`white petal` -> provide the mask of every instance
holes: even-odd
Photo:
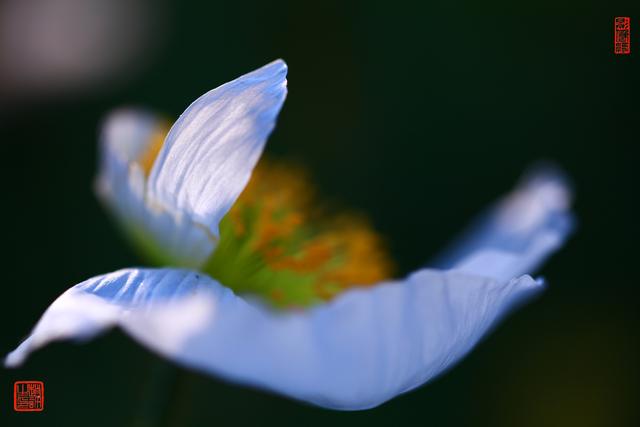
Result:
[[[547,166],[534,170],[526,175],[514,191],[501,200],[470,227],[434,265],[440,268],[454,268],[474,274],[489,276],[503,281],[533,271],[551,254],[561,246],[573,229],[574,219],[570,209],[572,194],[566,179],[560,171]]]
[[[187,270],[173,269],[126,269],[92,278],[69,289],[54,301],[44,314],[28,338],[5,359],[6,366],[16,366],[22,363],[29,353],[55,340],[66,339],[84,340],[92,338],[107,328],[117,325],[126,326],[137,316],[153,311],[172,307],[176,308],[188,303],[198,292],[211,291],[202,285],[212,281],[208,278]],[[187,327],[199,310],[186,310],[177,317],[173,317],[174,323]],[[216,289],[225,289],[217,285]],[[181,322],[174,322],[178,317]]]
[[[17,366],[33,350],[54,339],[91,337],[110,325],[118,325],[148,347],[184,365],[235,381],[260,387],[325,407],[340,409],[362,409],[372,407],[420,385],[444,371],[468,352],[499,317],[514,305],[540,289],[540,284],[527,276],[504,282],[457,272],[422,270],[413,274],[403,281],[385,283],[373,288],[350,291],[330,303],[304,312],[274,313],[260,306],[250,304],[206,276],[183,270],[146,270],[130,269],[91,279],[70,289],[51,305],[27,340],[6,358],[6,366]]]
[[[102,155],[101,168],[97,181],[98,192],[138,242],[154,252],[159,263],[198,268],[214,250],[218,235],[218,223],[230,208],[245,186],[271,132],[286,95],[286,64],[279,60],[204,94],[188,107],[172,127],[147,179],[138,161],[149,145],[152,134],[158,130],[159,120],[149,113],[133,110],[118,111],[106,121],[102,134]]]
[[[196,266],[213,251],[215,242],[205,231],[197,227],[189,227],[185,224],[178,226],[175,213],[168,210],[156,208],[148,203],[146,194],[147,190],[147,180],[138,160],[147,150],[153,135],[162,125],[162,121],[150,112],[133,109],[122,109],[114,112],[105,120],[100,138],[101,155],[99,172],[96,181],[96,191],[100,198],[112,211],[131,237],[159,264],[174,264],[186,266]]]
[[[274,128],[276,118],[285,100],[287,67],[283,60],[277,60],[257,70],[219,87],[203,95],[190,105],[173,126],[151,172],[149,186],[149,194],[157,203],[186,214],[189,219],[210,231],[213,235],[218,236],[218,223],[231,207],[246,185],[253,169],[261,154],[268,136]]]

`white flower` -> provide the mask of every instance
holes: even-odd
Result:
[[[303,310],[278,310],[233,293],[255,276],[216,274],[212,277],[236,277],[240,283],[220,283],[205,272],[235,268],[228,247],[225,262],[210,270],[222,235],[219,225],[248,182],[286,96],[286,64],[280,59],[205,94],[185,110],[163,141],[162,123],[152,115],[135,111],[121,111],[110,118],[105,126],[101,169],[97,183],[98,192],[138,242],[157,261],[180,268],[131,268],[92,278],[67,290],[48,308],[28,338],[4,360],[7,367],[20,365],[30,352],[56,339],[86,340],[116,325],[147,347],[180,364],[244,384],[253,385],[325,407],[340,409],[361,409],[373,407],[429,381],[463,357],[506,312],[543,289],[543,282],[527,276],[550,254],[560,246],[571,229],[570,194],[561,176],[544,169],[526,178],[516,190],[497,203],[470,232],[439,261],[440,269],[423,268],[400,280],[387,280],[370,287],[355,287],[325,302]]]

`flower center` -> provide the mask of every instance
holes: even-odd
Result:
[[[216,248],[203,267],[203,271],[238,293],[256,295],[279,308],[304,307],[330,300],[347,289],[371,285],[392,277],[393,265],[383,240],[370,226],[364,217],[354,214],[329,215],[316,204],[313,184],[301,168],[270,161],[263,158],[254,170],[248,184],[234,205],[219,225],[220,239]],[[156,128],[136,160],[147,178],[170,130],[170,123],[162,121]]]
[[[329,300],[349,288],[372,285],[391,276],[393,266],[383,241],[363,217],[354,214],[328,215],[314,205],[314,189],[306,175],[301,169],[262,159],[254,170],[250,182],[220,225],[220,242],[203,269],[233,291],[258,295],[278,307],[302,307]]]

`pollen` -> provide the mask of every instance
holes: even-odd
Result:
[[[165,138],[169,131],[171,124],[166,121],[161,121],[150,134],[147,144],[140,154],[137,160],[137,163],[141,168],[146,178],[149,176],[152,168],[158,155],[164,144]]]
[[[252,177],[242,194],[220,224],[220,240],[217,248],[204,269],[223,284],[240,293],[254,294],[281,308],[303,307],[330,300],[345,290],[356,287],[366,287],[391,277],[394,269],[384,241],[363,216],[351,213],[336,215],[321,207],[310,179],[302,168],[263,159],[254,170]]]

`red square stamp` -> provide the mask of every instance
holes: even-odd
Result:
[[[14,384],[14,410],[18,412],[32,412],[43,411],[44,407],[44,384],[40,381],[16,381]]]
[[[614,22],[614,54],[630,54],[630,17],[615,17]]]

